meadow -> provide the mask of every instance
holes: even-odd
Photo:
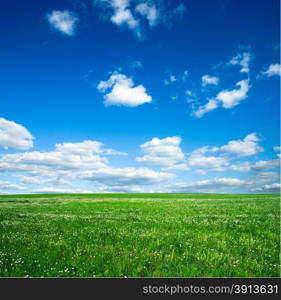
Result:
[[[249,195],[195,194],[83,194],[61,195],[0,195],[0,277],[7,277],[280,277],[279,247],[280,243],[280,210],[279,195]]]

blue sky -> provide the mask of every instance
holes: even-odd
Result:
[[[280,188],[279,179],[279,123],[280,119],[279,92],[280,74],[279,1],[275,0],[184,0],[132,0],[34,1],[1,2],[0,97],[0,193],[103,192],[216,192],[221,193],[278,192]]]

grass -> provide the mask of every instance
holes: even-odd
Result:
[[[279,247],[280,241],[280,216],[279,195],[232,195],[210,194],[76,194],[72,195],[26,195],[0,196],[0,277],[164,277],[280,277]]]

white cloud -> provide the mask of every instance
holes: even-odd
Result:
[[[96,170],[89,171],[84,173],[81,178],[89,180],[97,183],[101,183],[105,184],[109,186],[134,185],[148,185],[157,184],[174,178],[176,176],[170,173],[158,172],[154,171],[147,168],[115,168],[107,167]]]
[[[240,162],[242,163],[234,164],[233,164],[224,169],[223,171],[228,170],[232,171],[247,172],[251,170],[251,167],[249,162]]]
[[[192,182],[179,182],[175,183],[170,186],[170,190],[174,192],[186,193],[193,192],[205,192],[212,193],[225,192],[239,190],[246,190],[252,192],[270,192],[274,193],[280,191],[280,184],[278,183],[267,184],[262,186],[258,186],[264,182],[266,182],[261,178],[257,178],[253,180],[247,180],[235,178],[228,178],[222,177],[224,178],[216,178],[208,179]],[[263,174],[264,176],[268,175],[272,179],[276,179],[276,175],[272,176],[271,174]]]
[[[237,105],[243,100],[247,97],[247,95],[249,88],[249,81],[247,80],[244,80],[240,81],[235,85],[239,87],[238,89],[230,90],[224,90],[218,93],[216,99],[221,102],[223,107],[227,109],[231,108]]]
[[[219,169],[223,167],[228,166],[229,162],[228,162],[227,158],[219,156],[210,155],[206,156],[205,153],[209,152],[213,153],[218,151],[217,147],[210,148],[206,146],[195,150],[191,153],[187,161],[187,164],[189,167],[203,169]]]
[[[11,148],[21,150],[26,150],[32,147],[33,147],[33,139],[34,139],[30,132],[23,126],[14,122],[15,121],[10,121],[3,118],[0,118],[0,147],[2,147],[5,149]]]
[[[260,140],[255,133],[252,133],[248,135],[242,140],[235,140],[231,141],[226,145],[225,145],[220,148],[221,150],[226,152],[235,154],[239,156],[243,157],[256,154],[263,151],[263,148],[258,145],[258,141],[260,141]]]
[[[21,190],[25,188],[19,185],[14,184],[7,181],[0,181],[0,190]]]
[[[280,193],[281,184],[279,183],[273,183],[271,184],[267,184],[261,187],[257,188],[255,188],[251,189],[251,192],[269,193]]]
[[[146,154],[141,157],[137,157],[136,160],[147,165],[156,166],[160,167],[165,168],[177,167],[177,163],[184,160],[184,155],[180,147],[181,138],[177,136],[167,137],[163,139],[160,139],[156,137],[149,141],[141,145],[142,152]]]
[[[249,64],[252,58],[252,56],[250,52],[246,52],[242,53],[238,53],[236,56],[232,57],[228,64],[231,65],[238,65],[241,67],[240,72],[244,73],[248,73],[249,71]]]
[[[203,75],[201,79],[202,79],[202,86],[204,87],[208,85],[218,85],[219,83],[219,78],[214,76],[204,75]]]
[[[261,72],[258,76],[258,78],[265,77],[269,77],[267,78],[274,76],[280,76],[281,74],[281,68],[280,64],[276,63],[277,64],[270,64],[267,70],[263,72]]]
[[[120,106],[124,106],[135,107],[141,105],[145,103],[150,103],[152,100],[151,96],[146,93],[146,89],[141,85],[134,87],[134,83],[133,80],[125,75],[114,72],[107,81],[101,81],[97,87],[99,91],[104,92],[111,88],[111,92],[104,96],[104,104],[107,106],[115,105]]]
[[[277,172],[260,172],[258,173],[257,173],[250,178],[249,181],[250,184],[257,185],[269,183],[277,181],[280,181],[280,174]]]
[[[155,6],[154,4],[150,4],[145,2],[137,5],[135,9],[136,11],[137,12],[146,18],[150,26],[152,27],[156,25],[158,20],[158,11]]]
[[[247,181],[235,178],[215,178],[211,179],[208,179],[199,181],[191,182],[179,182],[174,184],[170,187],[173,192],[181,193],[198,192],[208,192],[215,193],[219,192],[224,191],[229,188],[233,188],[235,189],[240,188],[244,188],[248,186]]]
[[[164,80],[164,85],[169,85],[177,81],[177,79],[175,75],[171,74],[170,74],[168,78]]]
[[[22,183],[26,184],[41,185],[45,184],[60,185],[67,185],[71,184],[67,181],[61,178],[45,178],[33,176],[31,176],[19,175],[15,177],[18,177]]]
[[[243,100],[246,99],[249,88],[249,80],[243,80],[238,82],[237,81],[236,86],[240,87],[238,89],[228,90],[223,90],[219,92],[215,98],[210,99],[207,103],[207,104],[199,106],[199,108],[193,112],[194,116],[199,118],[203,116],[205,114],[209,112],[218,108],[220,103],[221,104],[223,108],[228,109],[232,108],[237,105]]]
[[[43,152],[38,151],[10,154],[4,154],[0,155],[0,171],[5,172],[16,172],[15,176],[23,183],[30,185],[53,185],[42,188],[33,190],[33,192],[71,192],[75,191],[80,192],[81,188],[76,188],[75,184],[81,180],[93,184],[99,185],[99,188],[110,190],[110,187],[115,187],[121,190],[121,186],[134,186],[159,184],[174,178],[174,174],[163,172],[157,172],[147,168],[115,168],[110,166],[105,155],[117,154],[111,149],[104,148],[102,143],[95,141],[85,141],[80,143],[65,143],[55,144],[55,151]],[[61,189],[58,185],[65,185],[72,186],[67,189]],[[67,179],[72,181],[64,180]]]
[[[114,12],[110,19],[113,23],[119,26],[123,25],[128,27],[128,28],[133,30],[138,36],[139,34],[139,22],[138,20],[134,18],[130,9],[129,10],[130,1],[128,0],[112,0],[110,2]]]
[[[272,160],[260,160],[255,163],[255,164],[251,166],[251,169],[254,171],[261,171],[273,169],[278,168],[280,168],[280,160],[278,159],[274,159]]]
[[[208,103],[202,106],[198,106],[200,107],[195,111],[194,112],[194,116],[195,116],[199,118],[203,116],[205,114],[211,111],[216,109],[218,106],[218,101],[215,99],[211,99],[207,102]]]
[[[66,35],[67,35],[71,36],[75,34],[75,31],[77,26],[78,18],[75,14],[71,12],[66,10],[62,11],[55,10],[48,14],[47,15],[47,19],[51,27],[57,30]]]
[[[114,24],[118,26],[122,26],[126,27],[136,34],[139,39],[143,39],[143,34],[146,23],[151,28],[161,23],[166,25],[170,25],[173,21],[178,19],[184,14],[185,7],[182,3],[174,9],[170,9],[166,4],[165,1],[158,1],[150,0],[146,1],[118,0],[95,0],[94,3],[99,5],[104,11],[104,15]]]
[[[55,145],[55,151],[42,152],[38,151],[10,154],[0,155],[0,170],[5,171],[26,171],[32,174],[37,174],[41,176],[55,176],[61,174],[65,174],[69,173],[71,175],[74,170],[87,170],[93,168],[101,168],[105,166],[108,160],[101,154],[105,154],[107,149],[102,148],[102,143],[94,141],[85,141],[80,143],[64,143]]]
[[[98,190],[99,193],[135,193],[142,192],[142,190],[140,187],[140,186],[135,185],[131,185],[111,186],[103,185],[99,187]]]

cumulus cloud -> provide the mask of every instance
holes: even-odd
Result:
[[[39,185],[47,184],[56,185],[68,185],[71,183],[61,178],[43,178],[39,176],[38,177],[34,176],[17,175],[16,177],[18,177],[22,183],[26,184]]]
[[[95,0],[94,3],[99,5],[104,11],[105,18],[108,18],[111,22],[117,26],[122,26],[130,30],[141,40],[143,39],[144,29],[147,24],[151,29],[160,23],[165,24],[171,24],[174,20],[179,19],[183,14],[186,7],[182,4],[178,5],[175,9],[170,9],[166,2],[162,1],[156,1],[152,0],[146,1],[118,0]]]
[[[66,35],[72,36],[76,33],[75,32],[77,26],[78,18],[75,14],[69,11],[65,10],[61,11],[57,10],[55,10],[46,16],[49,23],[52,28]]]
[[[89,140],[78,143],[66,143],[56,144],[54,151],[43,152],[37,151],[0,155],[0,170],[5,171],[26,171],[32,174],[38,174],[42,176],[52,176],[62,174],[67,174],[68,171],[71,176],[73,170],[87,170],[93,168],[101,168],[105,166],[107,162],[107,158],[103,155],[106,155],[107,149],[102,148],[103,144],[99,142]]]
[[[204,87],[208,85],[218,85],[219,81],[219,78],[214,76],[204,75],[203,75],[201,79],[202,79],[202,86]]]
[[[267,184],[261,187],[251,189],[251,192],[266,193],[280,193],[281,184],[279,183],[273,183],[271,184]]]
[[[172,191],[178,193],[203,192],[210,192],[215,193],[224,191],[230,188],[234,188],[235,189],[240,188],[244,188],[248,186],[247,181],[235,178],[214,178],[212,179],[208,179],[199,181],[191,182],[179,182],[174,184],[170,187]]]
[[[270,64],[267,70],[263,72],[261,72],[258,76],[258,78],[266,77],[268,78],[274,76],[280,76],[281,74],[281,68],[280,64],[276,63],[277,64]]]
[[[245,179],[247,180],[235,178],[223,177],[221,178],[216,178],[208,179],[192,182],[178,182],[173,184],[169,186],[170,190],[174,192],[181,193],[202,192],[215,193],[226,192],[230,191],[234,192],[238,190],[243,190],[253,192],[259,192],[263,193],[264,192],[273,193],[280,192],[280,183],[273,183],[260,186],[264,181],[257,178],[253,180]]]
[[[149,103],[152,101],[152,97],[146,93],[146,90],[143,85],[135,86],[133,80],[125,75],[114,72],[107,81],[100,81],[97,87],[99,91],[104,92],[110,89],[112,90],[104,96],[104,103],[106,106],[110,106],[114,105],[119,106],[124,106],[135,107],[141,105],[145,103]]]
[[[173,167],[178,168],[177,164],[184,160],[184,154],[180,148],[181,138],[177,136],[168,137],[161,139],[156,137],[149,141],[141,145],[142,152],[146,155],[141,157],[137,157],[136,160],[147,165],[156,166],[164,168],[171,168]]]
[[[86,179],[97,183],[101,183],[105,184],[109,186],[134,185],[148,185],[157,184],[174,178],[175,176],[173,174],[162,172],[157,172],[147,168],[115,168],[107,167],[96,170],[89,171],[82,175],[81,179]]]
[[[249,64],[252,58],[252,56],[250,52],[246,52],[242,53],[238,53],[236,56],[232,57],[228,64],[229,65],[237,65],[241,67],[240,72],[244,73],[248,73],[249,71]]]
[[[118,26],[122,26],[122,25],[126,26],[130,29],[131,29],[138,35],[140,34],[139,30],[139,26],[140,26],[139,22],[133,15],[129,7],[131,1],[127,0],[113,0],[110,2],[113,9],[113,14],[110,19],[111,21],[112,22]]]
[[[23,126],[14,122],[15,121],[10,121],[3,118],[0,118],[0,147],[2,147],[5,149],[11,148],[21,150],[26,150],[32,147],[33,147],[33,139],[34,139],[30,132]]]
[[[0,155],[0,171],[5,172],[17,173],[14,176],[18,178],[22,183],[30,185],[45,185],[44,188],[34,189],[33,192],[40,192],[44,193],[51,192],[80,192],[81,188],[77,188],[72,184],[73,180],[76,182],[84,181],[92,184],[98,185],[101,190],[110,190],[110,186],[121,191],[121,186],[135,186],[129,190],[133,191],[138,189],[135,187],[158,184],[173,179],[176,175],[165,172],[157,172],[147,168],[115,168],[110,166],[106,156],[116,154],[114,150],[105,148],[102,143],[95,141],[85,141],[78,143],[60,143],[55,145],[55,150],[46,152],[35,151],[22,153],[6,154]],[[59,187],[62,185],[69,185],[67,189]],[[8,189],[6,182],[5,184],[6,189]],[[98,191],[96,186],[94,191]]]
[[[147,19],[148,22],[151,27],[155,26],[157,24],[158,18],[158,11],[155,6],[155,5],[151,3],[144,2],[139,4],[138,4],[135,9],[136,11],[137,12]]]
[[[261,171],[273,169],[278,168],[280,168],[280,160],[278,159],[274,159],[272,160],[260,160],[256,162],[256,163],[251,166],[251,170],[256,171]]]
[[[215,169],[213,170],[219,169],[228,165],[229,163],[226,157],[210,155],[206,155],[206,153],[213,153],[218,151],[219,149],[216,147],[211,148],[209,147],[205,146],[200,148],[193,151],[189,157],[187,161],[187,164],[189,167],[203,169]]]
[[[200,106],[199,107],[195,112],[194,110],[194,117],[195,115],[198,119],[199,118],[203,116],[207,113],[213,110],[217,109],[218,105],[218,101],[215,99],[210,99],[207,103],[207,104]]]
[[[229,141],[226,145],[210,147],[206,146],[196,149],[189,154],[185,159],[186,168],[192,169],[196,173],[201,174],[205,174],[210,171],[217,171],[221,172],[226,171],[234,171],[243,172],[256,171],[261,172],[261,171],[270,169],[277,164],[277,160],[269,161],[262,161],[252,164],[247,161],[240,161],[245,157],[260,153],[264,150],[258,143],[260,140],[255,133],[251,133],[242,140],[235,140]]]
[[[235,154],[239,156],[243,157],[256,154],[263,151],[263,148],[258,145],[258,142],[261,140],[257,137],[256,133],[252,133],[248,135],[242,140],[235,140],[231,141],[226,145],[225,145],[220,148],[221,150],[226,152]]]
[[[240,81],[235,85],[239,87],[238,89],[230,90],[224,90],[218,93],[216,99],[221,102],[222,106],[227,109],[231,108],[237,105],[243,100],[247,97],[247,95],[249,88],[249,80],[243,80],[241,81]]]
[[[233,107],[238,105],[241,101],[247,98],[247,94],[249,89],[249,80],[242,80],[238,82],[237,81],[236,86],[240,88],[238,88],[231,90],[223,90],[218,93],[216,97],[209,100],[206,105],[199,106],[199,108],[193,112],[194,116],[198,117],[198,118],[202,117],[206,113],[216,109],[220,106],[221,104],[223,108],[228,109],[233,108]]]
[[[271,183],[276,181],[280,181],[280,174],[277,172],[259,172],[249,178],[249,184],[256,185],[265,184],[267,183]]]

